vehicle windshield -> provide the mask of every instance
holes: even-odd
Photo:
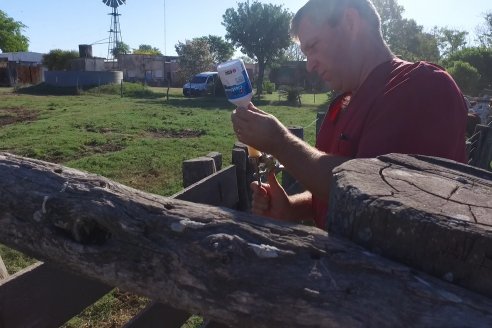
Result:
[[[207,78],[208,77],[200,76],[194,76],[192,80],[191,79],[191,83],[205,83],[205,82]]]

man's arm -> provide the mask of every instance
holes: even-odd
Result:
[[[286,170],[294,177],[308,190],[316,197],[323,200],[328,200],[332,174],[332,170],[339,165],[348,160],[348,158],[327,154],[318,150],[295,136],[273,116],[262,111],[250,104],[249,109],[236,109],[232,115],[232,119],[233,125],[239,140],[262,151],[272,154],[275,157],[284,165]]]

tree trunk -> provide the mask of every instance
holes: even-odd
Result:
[[[329,231],[342,235],[382,255],[492,297],[492,174],[483,170],[451,161],[432,157],[391,154],[373,159],[348,161],[334,170],[334,185],[331,190],[330,206],[335,210],[329,213]]]
[[[197,313],[234,327],[392,327],[399,326],[484,327],[492,325],[492,300],[374,255],[351,243],[315,228],[278,222],[230,210],[175,200],[132,189],[99,176],[40,161],[0,153],[0,242],[81,274],[193,313]]]
[[[265,60],[263,59],[258,59],[258,76],[256,86],[257,84],[257,94],[259,98],[262,95],[263,91],[263,87],[264,73],[266,65]]]

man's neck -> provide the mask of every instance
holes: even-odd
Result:
[[[360,53],[364,55],[360,69],[360,73],[357,88],[353,91],[354,95],[360,87],[374,69],[383,63],[387,62],[395,58],[394,54],[391,51],[381,39],[376,37],[371,38],[367,38],[362,45]]]

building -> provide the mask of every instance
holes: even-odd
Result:
[[[179,65],[177,56],[162,56],[154,55],[132,54],[123,54],[118,56],[118,69],[124,72],[123,73],[124,81],[133,82],[142,82],[150,85],[161,86],[167,86],[168,84],[172,86],[182,86],[182,81],[178,78]]]
[[[31,84],[37,84],[44,81],[43,76],[44,69],[42,65],[43,54],[34,52],[15,52],[11,53],[0,53],[0,86],[13,86]]]

